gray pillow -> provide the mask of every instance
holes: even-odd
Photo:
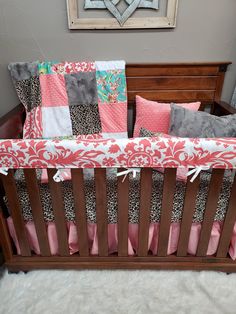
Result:
[[[219,117],[210,114],[205,112],[195,112],[175,105],[171,105],[171,113],[169,130],[169,134],[175,136],[181,137],[200,138],[230,137],[236,137],[236,114]]]

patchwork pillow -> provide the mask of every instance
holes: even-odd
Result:
[[[145,128],[142,128],[141,127],[139,136],[142,137],[164,137],[169,138],[173,137],[167,134],[161,133],[156,133],[149,130]],[[187,178],[188,168],[177,168],[177,170],[176,177],[178,181],[187,181]],[[154,168],[159,172],[164,173],[164,168]]]
[[[170,104],[166,103],[159,103],[154,101],[150,101],[143,98],[139,96],[136,96],[136,120],[134,130],[134,137],[138,137],[141,127],[147,128],[153,132],[159,132],[167,134],[168,133],[170,118],[170,110],[171,112]],[[178,104],[178,106],[184,107],[196,111],[199,109],[201,102],[195,102],[193,103],[186,103]]]
[[[118,138],[127,137],[127,94],[125,70],[125,61],[99,61],[97,62],[65,62],[61,63],[51,62],[13,63],[8,66],[19,98],[26,109],[26,119],[24,127],[24,138],[76,138],[80,135],[89,135],[100,134],[106,138]]]
[[[227,137],[236,137],[236,114],[219,117],[210,114],[206,112],[194,112],[178,106],[172,104],[171,109],[171,116],[170,123],[169,134],[180,137],[199,138],[204,138]]]

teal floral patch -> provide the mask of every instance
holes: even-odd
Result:
[[[59,63],[57,62],[42,62],[38,64],[38,70],[39,74],[43,75],[50,74],[54,74],[53,70],[52,72],[52,67],[53,65]]]
[[[98,93],[99,104],[100,103],[112,103],[125,102],[127,101],[126,90],[126,81],[125,70],[112,70],[108,71],[97,71],[96,74]]]

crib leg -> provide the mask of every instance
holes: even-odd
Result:
[[[0,237],[1,247],[1,251],[3,254],[5,262],[10,262],[13,256],[12,245],[11,241],[10,236],[7,225],[6,220],[3,215],[3,213],[1,207],[0,208]]]
[[[20,272],[16,271],[9,271],[8,269],[8,274],[18,274]]]
[[[8,270],[8,274],[20,274],[18,273],[23,272],[25,274],[29,273],[27,272],[29,271],[12,271]]]

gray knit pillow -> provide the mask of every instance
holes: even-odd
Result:
[[[169,130],[169,134],[175,136],[181,137],[198,138],[204,138],[227,137],[236,137],[236,114],[219,117],[210,114],[205,112],[195,112],[175,105],[171,105],[171,113]]]

